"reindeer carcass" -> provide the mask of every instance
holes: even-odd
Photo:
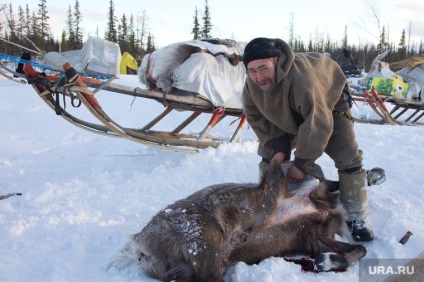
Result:
[[[140,233],[133,235],[129,243],[111,263],[110,267],[127,265],[131,258],[137,260],[145,272],[154,278],[166,281],[174,280],[181,281],[223,281],[222,277],[227,267],[239,262],[252,264],[273,256],[285,256],[299,254],[307,255],[314,258],[314,270],[319,271],[340,270],[344,269],[367,254],[364,246],[335,240],[336,233],[345,239],[350,237],[345,221],[345,213],[338,199],[338,182],[314,180],[314,185],[304,188],[290,190],[281,166],[273,164],[264,176],[259,185],[226,183],[207,187],[182,200],[178,201],[162,210],[148,223]]]

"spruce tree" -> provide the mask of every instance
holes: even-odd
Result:
[[[25,26],[25,16],[24,11],[20,5],[19,4],[18,11],[18,18],[17,31],[19,35],[23,33]]]
[[[4,37],[8,39],[6,40],[16,43],[18,43],[18,34],[15,32],[17,27],[16,22],[14,18],[13,8],[12,4],[9,4],[9,14],[10,15],[6,16],[8,26],[10,33],[9,37],[6,36],[6,33]],[[19,49],[18,48],[17,46],[13,45],[12,45],[7,48],[7,49],[11,51],[8,51],[13,54],[17,54]]]
[[[65,44],[61,46],[63,47],[62,49],[63,51],[75,49],[76,47],[76,41],[74,27],[74,23],[72,11],[70,3],[68,7],[68,12],[66,24],[67,24],[68,44]]]
[[[191,33],[193,34],[193,39],[195,40],[200,39],[201,35],[200,31],[200,27],[198,19],[198,10],[196,6],[195,8],[194,25]]]
[[[313,50],[313,44],[312,39],[310,39],[308,45],[308,49],[307,50],[308,52],[312,52]]]
[[[380,35],[379,45],[378,43],[377,47],[377,51],[379,54],[383,52],[385,49],[387,44],[386,39],[385,28],[383,25],[382,31]]]
[[[205,0],[205,9],[203,18],[203,24],[202,31],[201,33],[203,38],[211,38],[211,32],[212,28],[211,19],[209,11],[208,0]]]
[[[30,32],[30,28],[31,16],[30,16],[31,14],[29,9],[28,4],[26,4],[25,17],[25,23],[24,34],[27,36],[29,36]]]
[[[135,37],[134,26],[134,18],[132,13],[130,16],[130,19],[128,27],[128,52],[133,55],[138,54]]]
[[[347,30],[347,26],[345,26],[344,37],[343,35],[342,44],[342,48],[343,48],[347,49],[348,47],[348,39]]]
[[[411,55],[411,57],[416,55],[415,46],[415,45],[414,41],[413,41],[410,48],[409,55],[410,57]]]
[[[16,22],[14,18],[13,5],[11,4],[9,4],[9,13],[8,17],[6,14],[7,24],[10,30],[10,36],[9,40],[13,42],[14,42],[15,39],[16,41],[17,35],[15,31],[16,31]]]
[[[38,19],[36,16],[34,11],[33,11],[31,16],[29,26],[30,24],[30,30],[29,37],[34,43],[39,34],[38,32],[39,28]]]
[[[149,33],[147,39],[146,53],[151,53],[156,50],[155,49],[155,48],[153,40],[154,40],[152,35],[150,34],[152,33]]]
[[[124,52],[128,51],[128,28],[127,19],[124,13],[121,19],[121,21],[119,25],[119,37],[118,35],[119,40],[119,44],[122,52]]]
[[[73,17],[74,23],[75,45],[75,49],[81,49],[83,45],[83,34],[81,28],[82,17],[78,0],[75,1],[74,12],[74,19]]]
[[[67,35],[65,30],[63,30],[62,33],[61,37],[61,41],[60,50],[58,51],[62,52],[68,50],[69,50],[69,41],[67,39]]]
[[[46,4],[47,0],[40,0],[38,13],[38,17],[40,25],[39,28],[40,32],[40,42],[39,42],[43,50],[44,48],[45,50],[45,43],[48,42],[50,35],[50,28],[48,22],[49,16],[47,15],[48,13]]]
[[[116,22],[117,20],[115,14],[115,6],[113,2],[113,0],[110,0],[110,3],[108,17],[108,24],[107,22],[108,28],[106,32],[106,39],[113,42],[117,42],[117,37]]]
[[[399,42],[398,49],[397,59],[400,60],[402,60],[406,58],[406,50],[407,52],[405,37],[405,30],[403,29],[401,36],[401,38]]]

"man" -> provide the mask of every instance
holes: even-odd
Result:
[[[309,53],[295,54],[286,42],[279,39],[257,38],[246,44],[243,56],[243,61],[247,69],[248,75],[243,93],[243,109],[249,123],[259,140],[258,154],[263,158],[259,168],[263,170],[271,159],[280,163],[290,160],[292,149],[296,148],[293,164],[288,171],[287,178],[290,183],[301,181],[307,174],[323,180],[324,175],[320,167],[315,162],[324,152],[332,158],[339,173],[340,189],[340,198],[348,213],[352,235],[356,241],[372,241],[374,236],[368,222],[366,185],[381,184],[385,179],[384,170],[376,168],[367,173],[362,167],[362,151],[358,149],[350,111],[351,98],[346,78],[337,63],[319,53]]]
[[[338,63],[342,68],[345,67],[353,65],[353,58],[350,52],[345,48],[344,48],[338,59]]]

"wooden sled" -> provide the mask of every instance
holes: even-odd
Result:
[[[361,101],[369,105],[381,119],[360,119],[356,118],[355,121],[362,123],[380,124],[403,125],[424,125],[424,122],[420,120],[424,115],[424,102],[410,99],[387,96],[378,94],[374,87],[369,92],[364,89],[361,95],[357,92],[352,93],[354,101]],[[390,103],[393,107],[389,112],[386,103]]]
[[[200,97],[194,93],[178,95],[112,83],[113,77],[106,82],[80,76],[70,64],[65,64],[63,68],[65,72],[65,77],[53,76],[43,76],[36,72],[30,64],[26,63],[24,69],[28,82],[52,110],[69,122],[88,131],[109,136],[122,138],[150,146],[176,151],[193,152],[209,147],[216,148],[224,141],[220,139],[211,137],[210,132],[225,116],[239,117],[239,123],[229,142],[236,142],[246,122],[246,119],[241,109],[216,107],[209,101]],[[128,128],[117,123],[103,110],[95,96],[99,90],[105,90],[117,93],[154,100],[166,106],[164,111],[141,128]],[[168,132],[151,130],[153,126],[174,110],[181,111],[192,111],[191,115],[174,129]],[[80,119],[69,113],[61,104],[64,97],[71,100],[71,104],[82,103],[102,124],[91,123]],[[181,131],[203,113],[213,114],[208,123],[199,134],[186,134]]]

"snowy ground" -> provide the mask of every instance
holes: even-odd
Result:
[[[155,213],[169,204],[211,184],[227,182],[256,182],[258,178],[258,166],[259,158],[256,154],[256,139],[251,129],[244,129],[240,143],[224,144],[216,149],[206,149],[195,154],[181,153],[158,149],[119,139],[101,136],[83,130],[56,116],[28,85],[21,85],[10,81],[0,80],[0,195],[19,192],[23,194],[0,201],[0,281],[154,281],[134,267],[121,271],[106,268],[109,259],[124,243],[129,235],[140,231]],[[359,144],[364,153],[364,165],[367,169],[378,165],[386,170],[387,179],[384,184],[369,189],[369,206],[370,220],[376,236],[375,241],[365,244],[368,251],[366,258],[411,259],[423,251],[424,232],[424,183],[421,176],[424,171],[424,126],[398,126],[361,124],[357,123],[355,127]],[[353,265],[344,273],[303,273],[299,266],[279,258],[270,258],[257,265],[238,264],[226,274],[226,281],[358,281],[358,263]],[[162,105],[148,100],[123,96],[116,100],[116,95],[101,91],[96,96],[104,101],[104,108],[113,118],[126,125],[141,126],[145,115],[152,111],[162,109]],[[332,162],[326,155],[318,160],[328,179],[337,179],[337,173]],[[231,137],[230,118],[214,134]],[[414,234],[405,245],[399,244],[399,240],[408,230]],[[368,109],[354,108],[355,116],[369,114]],[[170,125],[177,122],[176,118],[166,122]],[[81,117],[90,118],[88,113],[82,112]],[[205,124],[199,122],[196,126],[200,129]]]

